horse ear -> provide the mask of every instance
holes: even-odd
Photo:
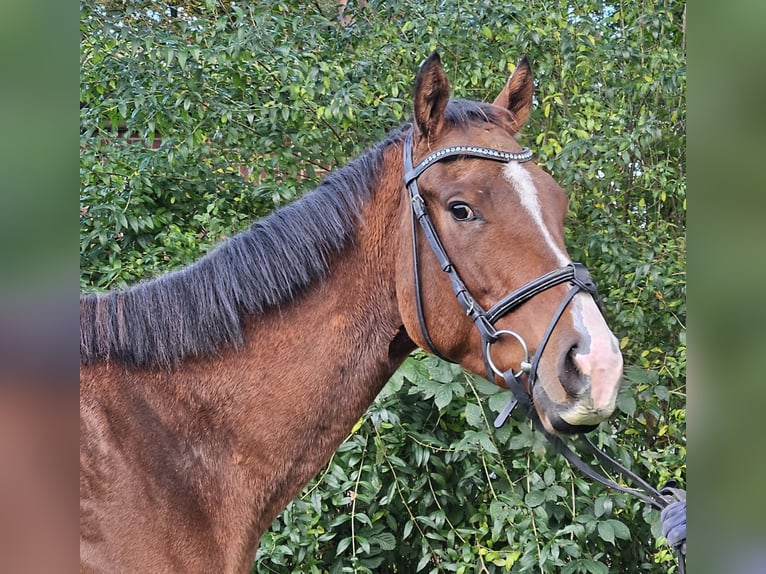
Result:
[[[450,90],[448,81],[442,67],[440,57],[437,52],[433,52],[421,66],[416,81],[414,99],[414,123],[420,136],[431,137],[437,137],[444,125],[444,113],[449,100]]]
[[[516,68],[508,80],[505,86],[493,103],[507,109],[512,113],[514,122],[513,131],[515,133],[521,129],[529,117],[532,102],[532,98],[534,86],[531,67],[527,60],[526,56],[522,56],[518,62]]]

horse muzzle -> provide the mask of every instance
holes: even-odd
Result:
[[[606,331],[603,337],[591,339],[585,350],[581,352],[577,346],[572,346],[559,362],[555,377],[545,377],[546,369],[541,369],[541,376],[533,390],[533,402],[539,416],[549,432],[572,433],[587,432],[609,417],[614,412],[622,374],[623,360],[616,341],[611,333]],[[557,377],[558,381],[550,380]]]

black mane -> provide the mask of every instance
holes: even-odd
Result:
[[[106,360],[147,368],[177,366],[185,357],[206,355],[226,346],[239,347],[243,341],[242,318],[293,299],[311,284],[325,275],[333,259],[353,241],[361,206],[368,199],[380,174],[384,150],[390,145],[403,140],[408,124],[391,133],[382,141],[344,167],[331,173],[311,192],[254,224],[246,231],[234,236],[188,267],[135,285],[124,291],[115,291],[102,295],[85,295],[80,298],[80,357],[83,364]],[[459,125],[475,121],[495,121],[492,106],[454,99],[447,108],[446,118],[450,124]]]

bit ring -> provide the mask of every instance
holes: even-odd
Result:
[[[527,345],[523,338],[518,333],[508,330],[499,330],[495,332],[496,337],[495,342],[503,335],[508,335],[514,338],[519,344],[523,350],[524,356],[520,364],[520,370],[512,375],[517,378],[523,373],[529,373],[531,370],[531,364],[529,360],[529,354]],[[491,349],[492,341],[487,341],[486,344],[485,354],[488,364],[494,373],[503,378],[503,372],[493,363],[491,355]]]

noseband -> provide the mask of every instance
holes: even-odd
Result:
[[[425,157],[418,165],[413,167],[412,156],[412,129],[407,133],[404,143],[404,182],[409,194],[412,210],[412,235],[416,307],[421,331],[430,351],[441,358],[445,358],[436,348],[428,331],[423,310],[415,220],[419,222],[426,238],[443,271],[447,274],[458,302],[477,328],[481,337],[483,356],[487,378],[493,382],[496,375],[502,377],[509,389],[513,392],[514,398],[503,410],[495,421],[495,426],[500,427],[518,403],[526,408],[530,416],[535,417],[532,401],[533,386],[541,357],[555,327],[569,303],[578,292],[583,291],[597,299],[596,285],[587,270],[581,263],[572,263],[544,274],[515,290],[486,310],[474,298],[460,277],[439,238],[418,187],[417,180],[429,167],[440,161],[454,157],[473,157],[505,163],[530,161],[533,153],[526,147],[520,152],[511,152],[475,146],[454,146],[438,150]],[[571,288],[556,310],[530,361],[528,345],[521,335],[512,330],[495,328],[495,322],[537,295],[555,286],[570,282]],[[491,355],[492,345],[504,337],[511,337],[522,347],[523,358],[517,371],[510,369],[503,371],[496,366]],[[529,388],[524,387],[521,379],[525,373]]]
[[[477,328],[481,336],[483,356],[487,378],[494,383],[495,375],[501,376],[514,397],[493,422],[496,428],[501,427],[517,404],[522,404],[535,425],[567,461],[587,476],[610,488],[633,495],[660,510],[668,506],[674,499],[685,498],[685,492],[670,488],[658,490],[595,446],[583,433],[581,437],[584,447],[603,464],[610,467],[637,485],[636,489],[623,486],[604,476],[586,463],[559,437],[550,433],[544,428],[536,411],[532,406],[532,394],[540,359],[556,325],[573,297],[581,291],[589,294],[599,303],[595,282],[583,264],[573,263],[551,271],[525,284],[485,310],[470,293],[442,245],[418,188],[417,179],[431,166],[440,161],[454,157],[471,157],[507,163],[530,161],[533,153],[526,147],[520,152],[510,152],[475,146],[454,146],[441,149],[429,154],[415,167],[412,161],[412,128],[404,140],[404,183],[409,193],[412,210],[412,234],[415,298],[421,332],[430,352],[448,361],[436,348],[429,334],[423,310],[415,220],[419,222],[426,238],[443,271],[447,274],[458,302]],[[571,287],[554,313],[530,361],[528,345],[520,334],[512,330],[495,328],[495,322],[537,295],[557,285],[569,282]],[[501,371],[492,360],[491,347],[504,336],[511,337],[522,347],[524,357],[515,373],[513,368]],[[685,573],[685,549],[675,547],[681,574]],[[529,387],[524,387],[521,379],[525,373]]]

